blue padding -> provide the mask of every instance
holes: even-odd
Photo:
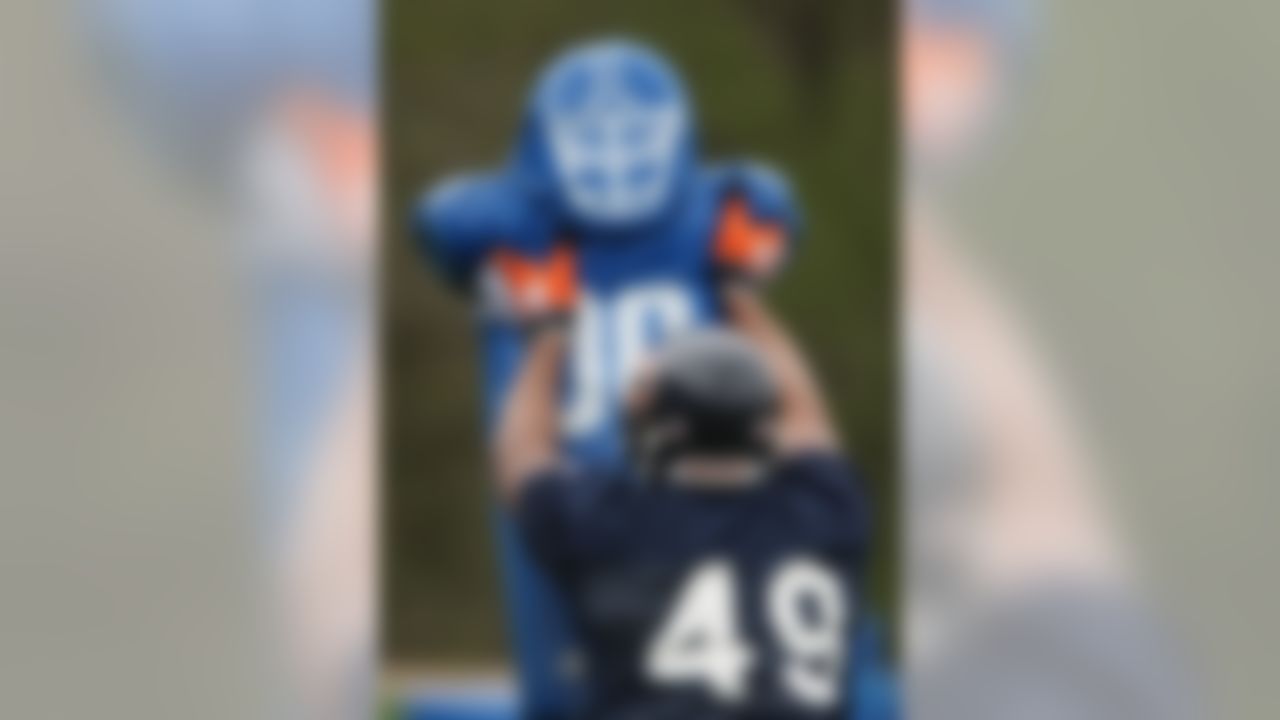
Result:
[[[405,720],[516,720],[519,716],[517,702],[510,692],[499,688],[436,689],[415,694],[406,699],[402,705],[399,717]]]

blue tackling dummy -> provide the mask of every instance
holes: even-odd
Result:
[[[566,452],[583,466],[606,468],[620,459],[622,447],[619,405],[627,380],[668,337],[719,319],[709,259],[713,242],[723,233],[747,227],[783,235],[789,252],[799,229],[799,215],[784,180],[769,168],[753,163],[701,164],[698,159],[692,106],[679,76],[658,53],[632,42],[611,40],[575,46],[553,61],[536,82],[515,150],[504,167],[447,179],[424,196],[414,215],[416,236],[427,256],[454,287],[473,296],[478,304],[487,427],[491,426],[519,363],[522,345],[519,331],[507,315],[497,283],[486,281],[486,259],[495,248],[506,247],[527,255],[539,255],[558,242],[573,242],[578,252],[582,297],[576,319],[563,413]],[[508,518],[497,519],[519,672],[520,707],[511,704],[508,717],[559,718],[573,715],[579,701],[574,675],[574,642],[563,618],[562,604],[520,543]],[[446,698],[429,696],[409,702],[409,716],[434,720],[475,720],[497,716],[492,694],[476,700],[474,713],[458,695]],[[857,697],[892,699],[885,676],[864,646]],[[885,707],[863,709],[861,718],[883,717],[891,702],[877,702]]]

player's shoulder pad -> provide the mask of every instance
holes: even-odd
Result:
[[[446,178],[424,192],[413,209],[412,227],[415,241],[430,261],[457,288],[469,288],[476,270],[485,256],[499,243],[509,247],[534,247],[546,240],[549,223],[511,173],[499,171],[460,174]]]
[[[816,517],[828,517],[830,527],[838,529],[838,536],[852,548],[864,548],[869,538],[872,522],[865,482],[858,466],[842,453],[831,451],[805,451],[788,458],[783,464],[785,475],[780,478],[784,488],[800,503],[812,508]]]
[[[540,473],[530,479],[521,492],[517,507],[523,521],[536,532],[555,532],[564,543],[590,546],[592,537],[603,527],[616,525],[619,514],[627,509],[626,484],[611,471],[585,467],[566,462]]]
[[[794,240],[802,230],[802,212],[785,175],[773,165],[759,161],[749,160],[735,160],[708,166],[708,178],[722,196],[734,195],[745,199],[754,217],[760,220],[781,222],[788,231],[788,236]]]

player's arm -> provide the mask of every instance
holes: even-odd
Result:
[[[723,291],[724,303],[730,325],[740,332],[756,345],[764,358],[778,386],[780,405],[779,411],[780,435],[783,452],[792,453],[803,451],[834,451],[839,449],[839,439],[820,389],[799,347],[755,290],[741,283],[727,283]]]
[[[493,454],[499,493],[504,502],[513,503],[519,496],[523,485],[528,479],[556,463],[558,446],[558,385],[567,342],[565,330],[557,327],[539,331],[534,335],[500,417]]]
[[[545,258],[527,258],[500,250],[491,260],[495,273],[502,283],[513,315],[521,323],[529,343],[515,380],[501,411],[492,452],[499,493],[505,502],[514,502],[528,479],[551,467],[557,460],[559,431],[558,420],[560,375],[566,353],[568,320],[576,300],[576,264],[571,249],[559,247]]]

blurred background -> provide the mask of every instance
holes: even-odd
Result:
[[[0,693],[5,717],[198,717],[351,718],[370,707],[374,649],[372,283],[376,164],[375,6],[361,0],[244,2],[220,0],[87,0],[6,4],[0,11],[4,230],[0,259],[3,293],[3,499],[2,619],[5,650]]]
[[[384,7],[385,241],[382,260],[384,428],[384,651],[392,678],[500,667],[506,658],[507,640],[481,428],[477,347],[471,306],[436,277],[409,233],[410,210],[424,188],[448,173],[501,163],[513,145],[536,70],[567,44],[604,33],[629,35],[656,44],[686,75],[695,101],[705,159],[756,158],[774,163],[791,178],[807,224],[799,253],[772,295],[820,371],[852,450],[869,476],[877,511],[872,605],[892,623],[897,596],[897,498],[895,283],[896,170],[893,89],[893,9],[889,3],[839,0],[614,4],[569,0],[521,3],[390,0]]]
[[[908,675],[913,711],[929,717],[1263,717],[1274,712],[1276,624],[1265,618],[1280,586],[1265,557],[1274,552],[1275,456],[1264,436],[1274,435],[1276,390],[1272,271],[1277,265],[1273,205],[1279,96],[1267,82],[1275,61],[1264,59],[1276,13],[1261,3],[1131,3],[1123,7],[1042,0],[907,0],[900,38],[904,179],[904,298],[908,485]]]

